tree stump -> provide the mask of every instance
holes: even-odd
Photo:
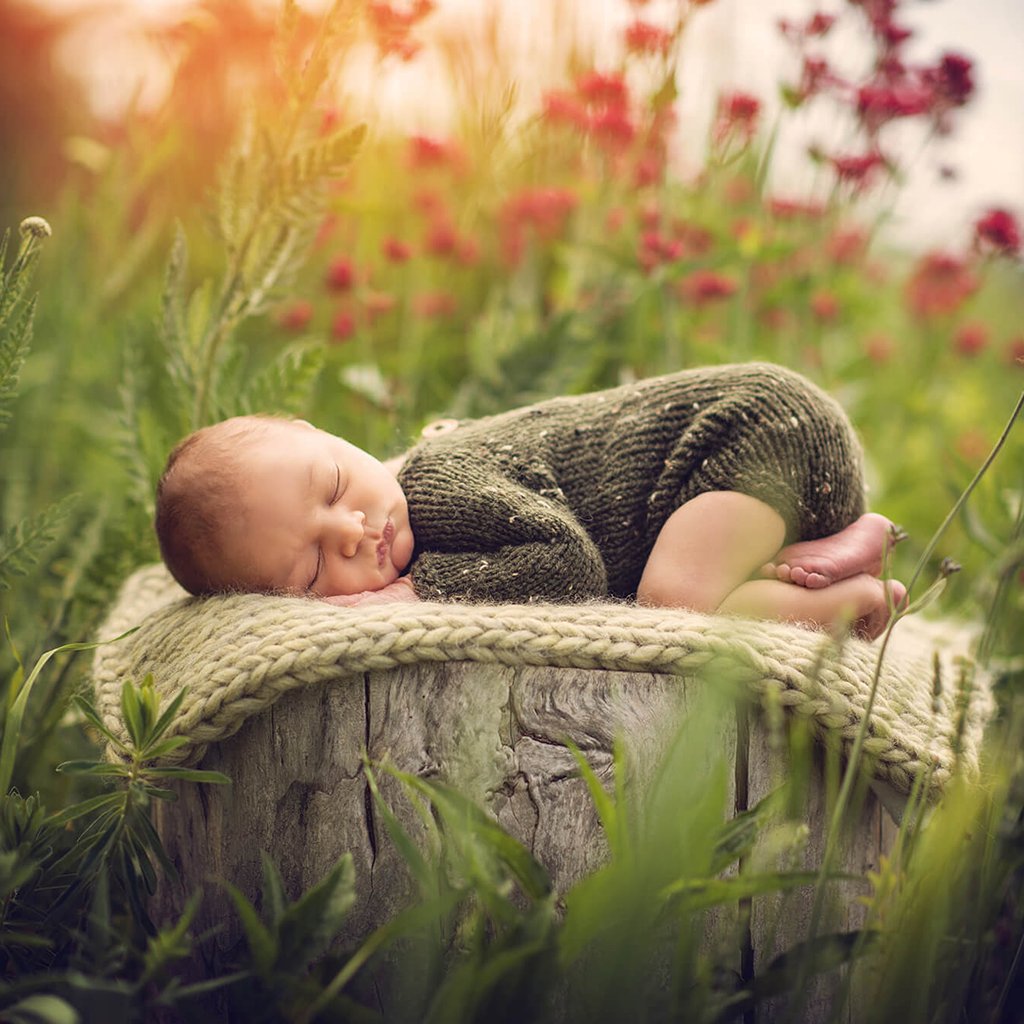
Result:
[[[157,828],[183,882],[180,888],[163,883],[158,897],[159,914],[176,916],[185,894],[211,879],[229,880],[255,901],[261,882],[261,850],[278,865],[291,900],[320,880],[343,853],[351,852],[356,870],[357,900],[341,940],[356,942],[409,903],[415,893],[401,858],[384,833],[363,769],[363,750],[373,763],[386,758],[403,771],[448,782],[483,806],[544,865],[561,894],[606,860],[607,847],[594,805],[566,739],[578,745],[606,788],[612,781],[615,737],[625,737],[631,786],[642,788],[652,776],[678,723],[708,680],[649,673],[441,661],[346,675],[328,684],[294,690],[207,751],[199,767],[225,772],[233,786],[180,786],[180,803],[158,807]],[[723,724],[716,744],[733,765],[723,818],[754,805],[788,772],[788,758],[778,730],[744,704]],[[749,930],[736,929],[735,972],[750,977],[805,936],[812,891],[799,890],[784,897],[758,897],[749,908]],[[876,797],[869,793],[834,869],[859,875],[876,868],[894,840],[896,828]],[[819,865],[827,826],[827,789],[820,762],[806,793],[806,869]],[[842,981],[837,972],[814,979],[802,1021],[823,1020]],[[844,883],[833,930],[855,930],[866,912],[855,897],[868,891],[866,884]],[[235,920],[224,888],[211,884],[193,931]],[[392,779],[380,775],[381,790],[404,827],[414,836],[422,826]],[[241,935],[230,925],[213,939],[207,968],[217,972]],[[778,999],[759,1012],[758,1021],[782,1019],[786,1002]],[[857,1007],[854,988],[849,1020],[868,1019]]]

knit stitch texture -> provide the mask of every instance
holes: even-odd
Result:
[[[118,708],[122,683],[151,674],[164,702],[184,686],[189,689],[169,734],[189,737],[190,743],[175,752],[179,762],[196,763],[208,744],[224,740],[291,690],[320,685],[362,685],[361,673],[417,663],[459,661],[657,673],[714,682],[716,667],[724,662],[738,669],[752,697],[765,708],[785,710],[810,722],[819,735],[836,735],[848,751],[864,717],[880,645],[850,638],[838,647],[826,634],[786,624],[615,603],[488,605],[425,602],[344,608],[311,599],[246,595],[189,598],[161,564],[136,571],[127,581],[100,634],[110,638],[142,623],[134,634],[96,650],[93,672],[98,712],[114,734],[127,739]],[[907,793],[916,777],[925,777],[932,797],[941,791],[958,766],[976,771],[983,731],[994,707],[986,677],[976,672],[964,713],[958,708],[957,661],[967,650],[967,636],[951,623],[930,623],[907,619],[898,624],[882,668],[865,750],[875,762],[875,775]],[[933,710],[933,657],[936,653],[945,685]]]
[[[749,363],[684,371],[593,394],[549,400],[503,414],[462,423],[455,431],[427,440],[409,454],[398,477],[409,501],[410,520],[416,543],[410,578],[423,598],[510,602],[530,600],[558,601],[633,596],[658,534],[673,511],[701,492],[736,490],[764,501],[783,515],[789,541],[814,539],[838,532],[864,512],[862,458],[858,441],[841,406],[806,378],[774,364]]]

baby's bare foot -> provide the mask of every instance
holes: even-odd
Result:
[[[854,633],[869,640],[873,640],[882,634],[888,623],[892,611],[900,609],[905,604],[907,591],[904,585],[899,580],[888,580],[884,581],[872,579],[871,583],[875,585],[872,592],[857,609],[857,617],[853,626]]]
[[[889,519],[876,513],[867,513],[837,534],[815,540],[797,542],[781,550],[772,562],[762,567],[762,575],[813,589],[817,589],[865,572],[876,577],[881,571],[885,552],[898,534]]]

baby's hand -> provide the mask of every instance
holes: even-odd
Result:
[[[408,577],[400,577],[392,583],[378,590],[372,591],[366,591],[350,595],[336,595],[323,598],[326,602],[336,605],[347,606],[407,602],[419,600]]]

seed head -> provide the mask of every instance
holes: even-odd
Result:
[[[19,228],[21,236],[25,238],[44,239],[52,236],[52,230],[49,224],[44,218],[37,216],[30,216],[21,221]]]

